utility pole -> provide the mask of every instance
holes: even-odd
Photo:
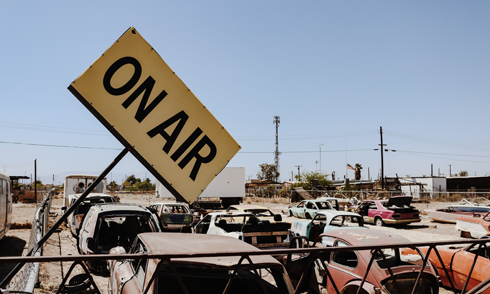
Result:
[[[383,154],[384,146],[386,146],[386,144],[383,144],[383,137],[382,128],[380,125],[380,134],[381,144],[377,144],[380,146],[381,158],[381,173],[382,189],[386,188],[385,187],[384,170],[384,165]]]
[[[275,136],[276,140],[275,147],[275,160],[274,158],[275,164],[276,172],[279,173],[279,167],[280,169],[279,160],[279,156],[281,153],[279,152],[278,143],[278,129],[280,122],[280,116],[274,116],[274,120],[273,123],[275,124],[276,128],[276,132]],[[279,179],[277,176],[275,180],[277,183]]]
[[[38,203],[37,200],[37,159],[35,159],[34,164],[34,200],[36,204]]]
[[[452,176],[451,171],[451,166],[453,165],[449,165],[449,169],[450,177]]]
[[[319,146],[319,151],[320,165],[320,175],[322,172],[322,167],[321,152],[321,146],[326,145],[324,144],[318,144]]]
[[[302,167],[302,165],[296,165],[295,167],[299,168],[298,169],[298,181],[300,178],[300,167]]]

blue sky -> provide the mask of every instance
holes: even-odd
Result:
[[[279,139],[281,180],[288,180],[297,169],[313,171],[320,169],[320,143],[322,171],[330,175],[335,170],[338,179],[346,173],[346,164],[362,163],[364,179],[377,178],[380,168],[380,152],[375,150],[380,142],[379,129],[383,126],[385,147],[398,152],[385,152],[385,172],[387,176],[430,175],[432,163],[435,175],[454,173],[464,170],[479,176],[490,174],[490,141],[487,135],[490,83],[489,33],[490,25],[490,4],[486,1],[131,1],[63,1],[33,2],[12,1],[2,3],[0,14],[1,34],[0,105],[0,169],[11,175],[33,174],[33,161],[37,158],[38,174],[44,182],[60,182],[66,173],[80,172],[98,174],[117,156],[122,146],[66,88],[130,27],[135,27],[243,148],[228,166],[245,166],[247,178],[255,178],[261,163],[273,163],[275,138],[274,116],[280,116]],[[108,178],[120,182],[126,174],[153,178],[135,158],[129,153]],[[16,144],[12,142],[33,144],[95,147],[104,149],[86,149]]]

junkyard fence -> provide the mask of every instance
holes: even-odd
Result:
[[[54,189],[47,193],[45,197],[36,210],[31,229],[31,234],[29,239],[28,252],[33,248],[46,232],[48,224],[49,214],[52,198],[55,192]],[[26,263],[18,273],[11,280],[7,288],[12,291],[20,291],[32,293],[36,284],[37,284],[39,272],[39,263],[33,262],[35,263]],[[42,246],[33,251],[33,256],[42,256]]]

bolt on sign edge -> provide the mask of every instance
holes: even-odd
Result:
[[[126,147],[178,200],[192,203],[241,148],[233,138],[140,34],[135,28],[131,27],[84,72],[68,88],[74,96]]]

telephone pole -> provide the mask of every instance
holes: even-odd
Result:
[[[381,158],[381,173],[382,189],[386,188],[385,187],[384,170],[384,162],[383,158],[384,146],[386,146],[386,144],[383,144],[383,137],[382,128],[380,125],[380,134],[381,144],[377,144],[380,146]]]
[[[279,167],[280,169],[279,160],[279,156],[281,153],[279,152],[278,143],[278,129],[280,122],[280,116],[274,116],[274,120],[273,123],[275,124],[276,128],[276,132],[275,137],[276,141],[275,146],[275,157],[274,161],[277,174],[279,174]],[[276,177],[275,181],[278,182],[279,178],[280,177]]]
[[[321,175],[322,172],[322,168],[321,164],[322,166],[321,153],[321,146],[326,145],[324,144],[318,144],[319,146],[320,151],[319,152],[319,156],[320,162],[319,167],[320,165],[320,169],[319,171]]]
[[[298,168],[298,180],[300,180],[300,167],[302,167],[302,165],[296,165],[294,166]]]

